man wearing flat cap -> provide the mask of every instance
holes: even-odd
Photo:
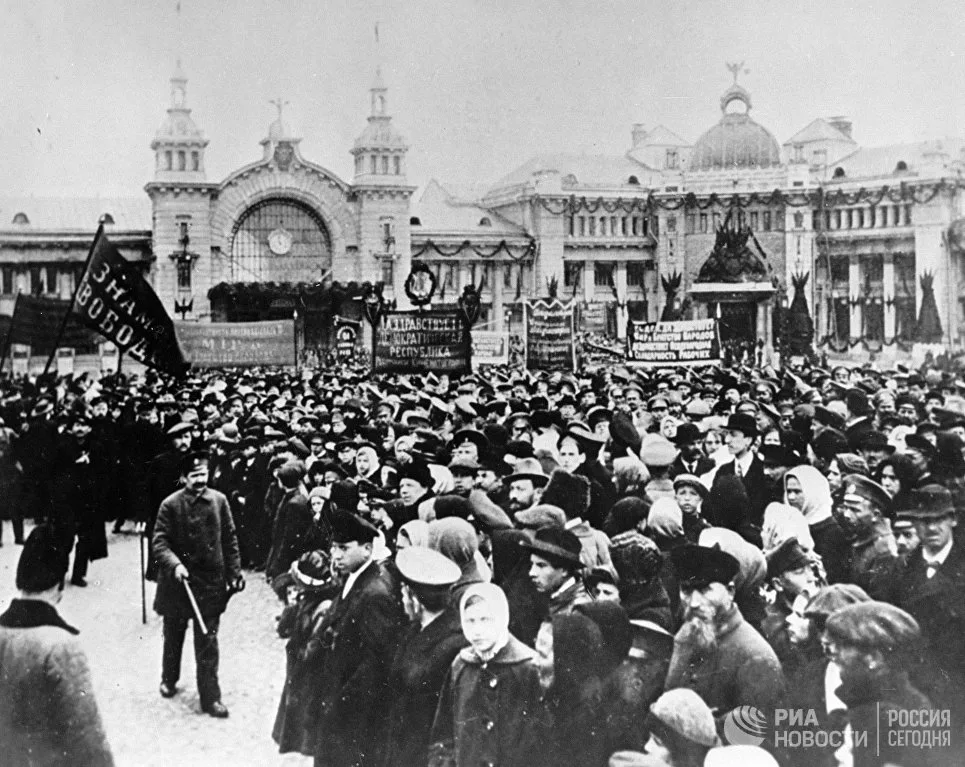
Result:
[[[220,620],[231,594],[244,588],[234,522],[226,496],[208,487],[209,459],[205,453],[190,453],[182,460],[180,471],[183,488],[165,498],[159,508],[152,541],[152,551],[158,563],[158,585],[154,602],[154,610],[163,617],[163,649],[160,694],[168,699],[178,692],[183,645],[188,622],[192,622],[198,694],[202,711],[216,718],[226,718],[229,712],[222,702],[218,678],[219,652],[218,632]],[[202,630],[185,586],[185,581],[191,589],[207,631]]]
[[[395,561],[402,583],[403,602],[410,623],[392,663],[389,678],[389,696],[392,700],[389,721],[386,767],[407,767],[425,762],[439,695],[449,669],[457,654],[467,643],[461,628],[458,604],[454,604],[451,588],[460,578],[461,570],[457,564],[439,552],[428,548],[412,546],[398,552]]]
[[[784,676],[777,656],[761,635],[745,621],[734,599],[734,582],[740,567],[737,559],[716,547],[685,545],[672,550],[671,558],[678,580],[684,621],[674,639],[674,647],[666,682],[666,689],[685,687],[694,689],[714,711],[719,724],[728,712],[740,706],[753,706],[766,713],[781,704],[784,691]]]
[[[0,761],[10,766],[47,765],[83,765],[87,767],[109,767],[114,764],[95,698],[86,654],[76,638],[79,631],[65,622],[55,607],[62,598],[67,567],[67,556],[59,536],[45,523],[32,530],[25,542],[16,570],[16,584],[19,594],[0,617],[0,657],[3,663],[0,684]]]
[[[901,765],[907,767],[952,763],[938,760],[941,751],[933,746],[927,748],[907,737],[907,720],[899,721],[899,715],[913,710],[924,718],[926,730],[933,703],[909,681],[909,669],[921,636],[918,624],[907,612],[886,602],[869,601],[843,607],[828,617],[824,632],[825,651],[840,671],[841,686],[834,692],[847,708],[847,721],[854,734],[867,733],[867,739],[854,739],[851,756],[855,767],[878,765]],[[961,749],[953,734],[952,746]]]
[[[774,594],[774,601],[768,604],[762,626],[762,632],[789,674],[789,663],[794,664],[801,653],[791,645],[786,620],[793,611],[792,606],[799,596],[809,597],[814,595],[818,588],[818,582],[809,556],[794,537],[786,540],[766,555],[767,567],[767,579]]]
[[[529,576],[537,591],[549,597],[549,616],[570,613],[576,605],[591,600],[579,576],[582,570],[581,556],[582,546],[575,534],[567,530],[548,525],[536,531],[531,540],[520,545],[531,554]]]
[[[315,767],[367,766],[383,764],[390,700],[384,688],[404,620],[400,594],[394,581],[382,564],[373,559],[373,543],[378,535],[376,528],[365,520],[349,512],[338,509],[331,513],[333,567],[344,579],[344,584],[310,642],[317,655],[320,682],[309,710],[313,715],[309,722],[316,735]]]
[[[840,506],[836,508],[836,516],[846,535],[851,538],[851,549],[848,556],[846,581],[862,587],[872,598],[882,598],[886,593],[892,570],[897,560],[897,547],[888,519],[892,500],[881,485],[861,475],[849,474],[842,481]]]
[[[161,502],[180,488],[181,463],[191,450],[192,442],[192,427],[187,422],[179,421],[167,429],[168,448],[153,459],[148,466],[147,473],[148,508],[149,514],[145,526],[144,535],[148,542],[149,554],[147,568],[147,578],[154,581],[157,571],[157,563],[154,558],[150,544],[153,537],[155,521]]]
[[[925,689],[936,705],[954,709],[953,721],[965,725],[965,600],[965,546],[955,534],[957,516],[950,492],[940,485],[928,485],[912,492],[909,508],[898,510],[899,518],[911,520],[921,544],[903,562],[899,562],[889,582],[891,589],[888,600],[910,613],[919,623],[927,649],[925,656],[928,666],[939,674],[931,674]]]

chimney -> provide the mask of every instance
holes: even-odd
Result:
[[[849,139],[853,140],[852,131],[853,125],[851,120],[843,116],[836,116],[828,118],[829,124],[843,134]]]
[[[635,148],[641,144],[647,138],[647,131],[643,123],[635,123],[632,127],[632,147]]]

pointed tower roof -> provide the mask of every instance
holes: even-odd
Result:
[[[171,89],[171,102],[164,120],[156,133],[155,143],[160,142],[180,142],[202,146],[207,144],[202,132],[197,126],[191,116],[191,110],[187,105],[187,78],[182,68],[180,60],[178,60],[170,81]],[[158,148],[152,143],[152,148]]]
[[[371,108],[367,126],[356,140],[354,144],[355,150],[376,149],[404,150],[408,148],[405,138],[398,132],[392,124],[388,108],[387,88],[379,65],[376,70],[374,81],[370,89],[371,99]]]

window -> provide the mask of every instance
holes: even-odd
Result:
[[[572,214],[567,217],[567,235],[572,237],[575,233],[575,218]]]
[[[589,223],[589,230],[588,232],[589,236],[596,236],[596,217],[589,217],[588,221]]]
[[[178,170],[182,171],[186,170],[187,160],[185,151],[179,150],[177,154],[178,166]]]
[[[666,220],[667,228],[668,233],[676,232],[677,219],[675,215],[669,215]]]
[[[803,212],[798,211],[794,213],[794,225],[795,229],[799,229],[803,228],[804,222],[804,216]]]
[[[173,153],[170,149],[164,152],[165,161],[164,170],[173,170]]]
[[[393,252],[393,247],[395,244],[395,238],[394,219],[390,218],[382,218],[380,221],[380,226],[382,241],[385,246],[385,252],[389,253]]]
[[[908,341],[913,337],[916,325],[916,292],[915,255],[911,253],[900,253],[893,256],[894,269],[894,285],[895,331],[897,336]]]
[[[377,158],[374,154],[370,156],[370,174],[377,174]]]
[[[492,223],[490,218],[485,216],[480,219],[479,224],[480,227],[491,227]]]
[[[631,175],[628,180],[628,184],[631,185],[639,186],[640,183],[638,177],[634,175]]]
[[[836,167],[833,173],[833,178],[844,178],[846,175],[844,168],[839,166],[840,167]]]
[[[908,166],[906,162],[902,160],[899,160],[896,165],[895,170],[896,173],[903,172],[908,170]]]
[[[804,162],[804,148],[803,144],[794,144],[793,147],[793,160],[796,162]]]
[[[746,215],[743,210],[739,210],[737,216],[737,223],[739,228],[741,229],[745,228],[746,224]]]
[[[381,171],[383,175],[389,175],[389,160],[388,156],[381,156]]]
[[[410,226],[421,226],[421,221],[419,217],[415,216],[411,217],[410,218]]]
[[[904,215],[903,224],[909,227],[912,223],[912,205],[907,203],[904,207]]]
[[[773,229],[777,231],[782,231],[784,228],[784,211],[779,209],[773,212]]]
[[[594,283],[595,287],[613,287],[614,283],[614,264],[610,262],[598,262],[594,264]]]
[[[759,223],[759,212],[754,211],[749,214],[749,225],[751,229],[757,231]]]
[[[631,219],[631,224],[632,236],[639,236],[639,224],[640,218],[634,215]]]
[[[677,149],[666,149],[666,169],[674,169],[678,168],[679,162],[679,155]]]
[[[607,217],[600,217],[599,222],[599,235],[604,238],[607,234]]]
[[[713,219],[713,224],[715,231],[721,227],[721,213],[718,211],[714,211],[712,215]]]
[[[621,220],[621,234],[625,237],[628,233],[627,217],[623,217]]]
[[[179,259],[176,263],[177,279],[177,289],[184,291],[191,291],[191,263],[188,259],[182,260]]]
[[[329,232],[314,210],[294,200],[283,198],[271,198],[255,204],[246,210],[231,234],[230,247],[225,260],[229,266],[228,281],[318,281],[323,269],[331,268],[332,254]],[[284,256],[276,256],[267,244],[269,235],[280,228],[292,236],[291,250]]]
[[[843,218],[841,209],[834,211],[834,228],[839,230],[842,228],[842,224]]]
[[[401,157],[397,156],[393,156],[393,165],[394,175],[401,175]]]
[[[708,229],[708,216],[706,213],[702,213],[699,215],[700,221],[700,233],[707,233]]]
[[[511,266],[505,265],[502,270],[503,276],[503,289],[511,289],[514,287],[513,282],[513,271]]]
[[[819,150],[815,150],[812,155],[812,165],[823,166],[827,164],[827,150],[823,149]]]
[[[23,212],[18,212],[13,218],[12,223],[16,225],[28,225],[30,222],[28,216]]]
[[[855,213],[856,217],[855,226],[858,228],[864,228],[865,224],[865,216],[864,209],[856,209]]]
[[[644,263],[639,261],[627,262],[627,285],[633,287],[645,287],[645,275],[646,269]]]
[[[394,262],[392,258],[382,258],[380,263],[381,271],[381,280],[385,286],[392,286],[394,283]]]
[[[192,171],[199,171],[200,167],[200,159],[199,152],[195,151],[191,151],[191,167]]]
[[[688,214],[686,217],[686,234],[694,234],[696,230],[696,218],[695,214]]]
[[[361,174],[364,163],[363,160],[364,158],[360,155],[355,155],[355,168],[354,170],[355,174]]]
[[[899,226],[902,224],[901,213],[901,205],[894,205],[893,207],[892,224],[895,226]]]
[[[617,236],[619,232],[618,229],[618,218],[614,216],[610,218],[610,229],[609,227],[610,236]]]
[[[16,273],[14,267],[3,267],[0,270],[0,286],[4,295],[11,295],[15,293],[15,277]]]
[[[584,266],[582,262],[564,262],[564,286],[570,288],[574,288],[579,285]]]
[[[578,230],[579,236],[586,236],[586,217],[580,216],[578,220],[578,225],[579,223]]]

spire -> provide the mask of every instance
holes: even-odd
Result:
[[[166,115],[151,144],[156,156],[155,180],[201,181],[205,180],[204,167],[204,151],[208,141],[191,116],[191,110],[187,105],[187,79],[179,58],[170,80],[170,104]]]
[[[377,66],[373,83],[370,89],[371,103],[367,126],[357,139],[351,152],[355,158],[355,183],[386,185],[405,185],[407,143],[404,138],[396,131],[388,111],[388,90],[382,72],[381,66]]]

